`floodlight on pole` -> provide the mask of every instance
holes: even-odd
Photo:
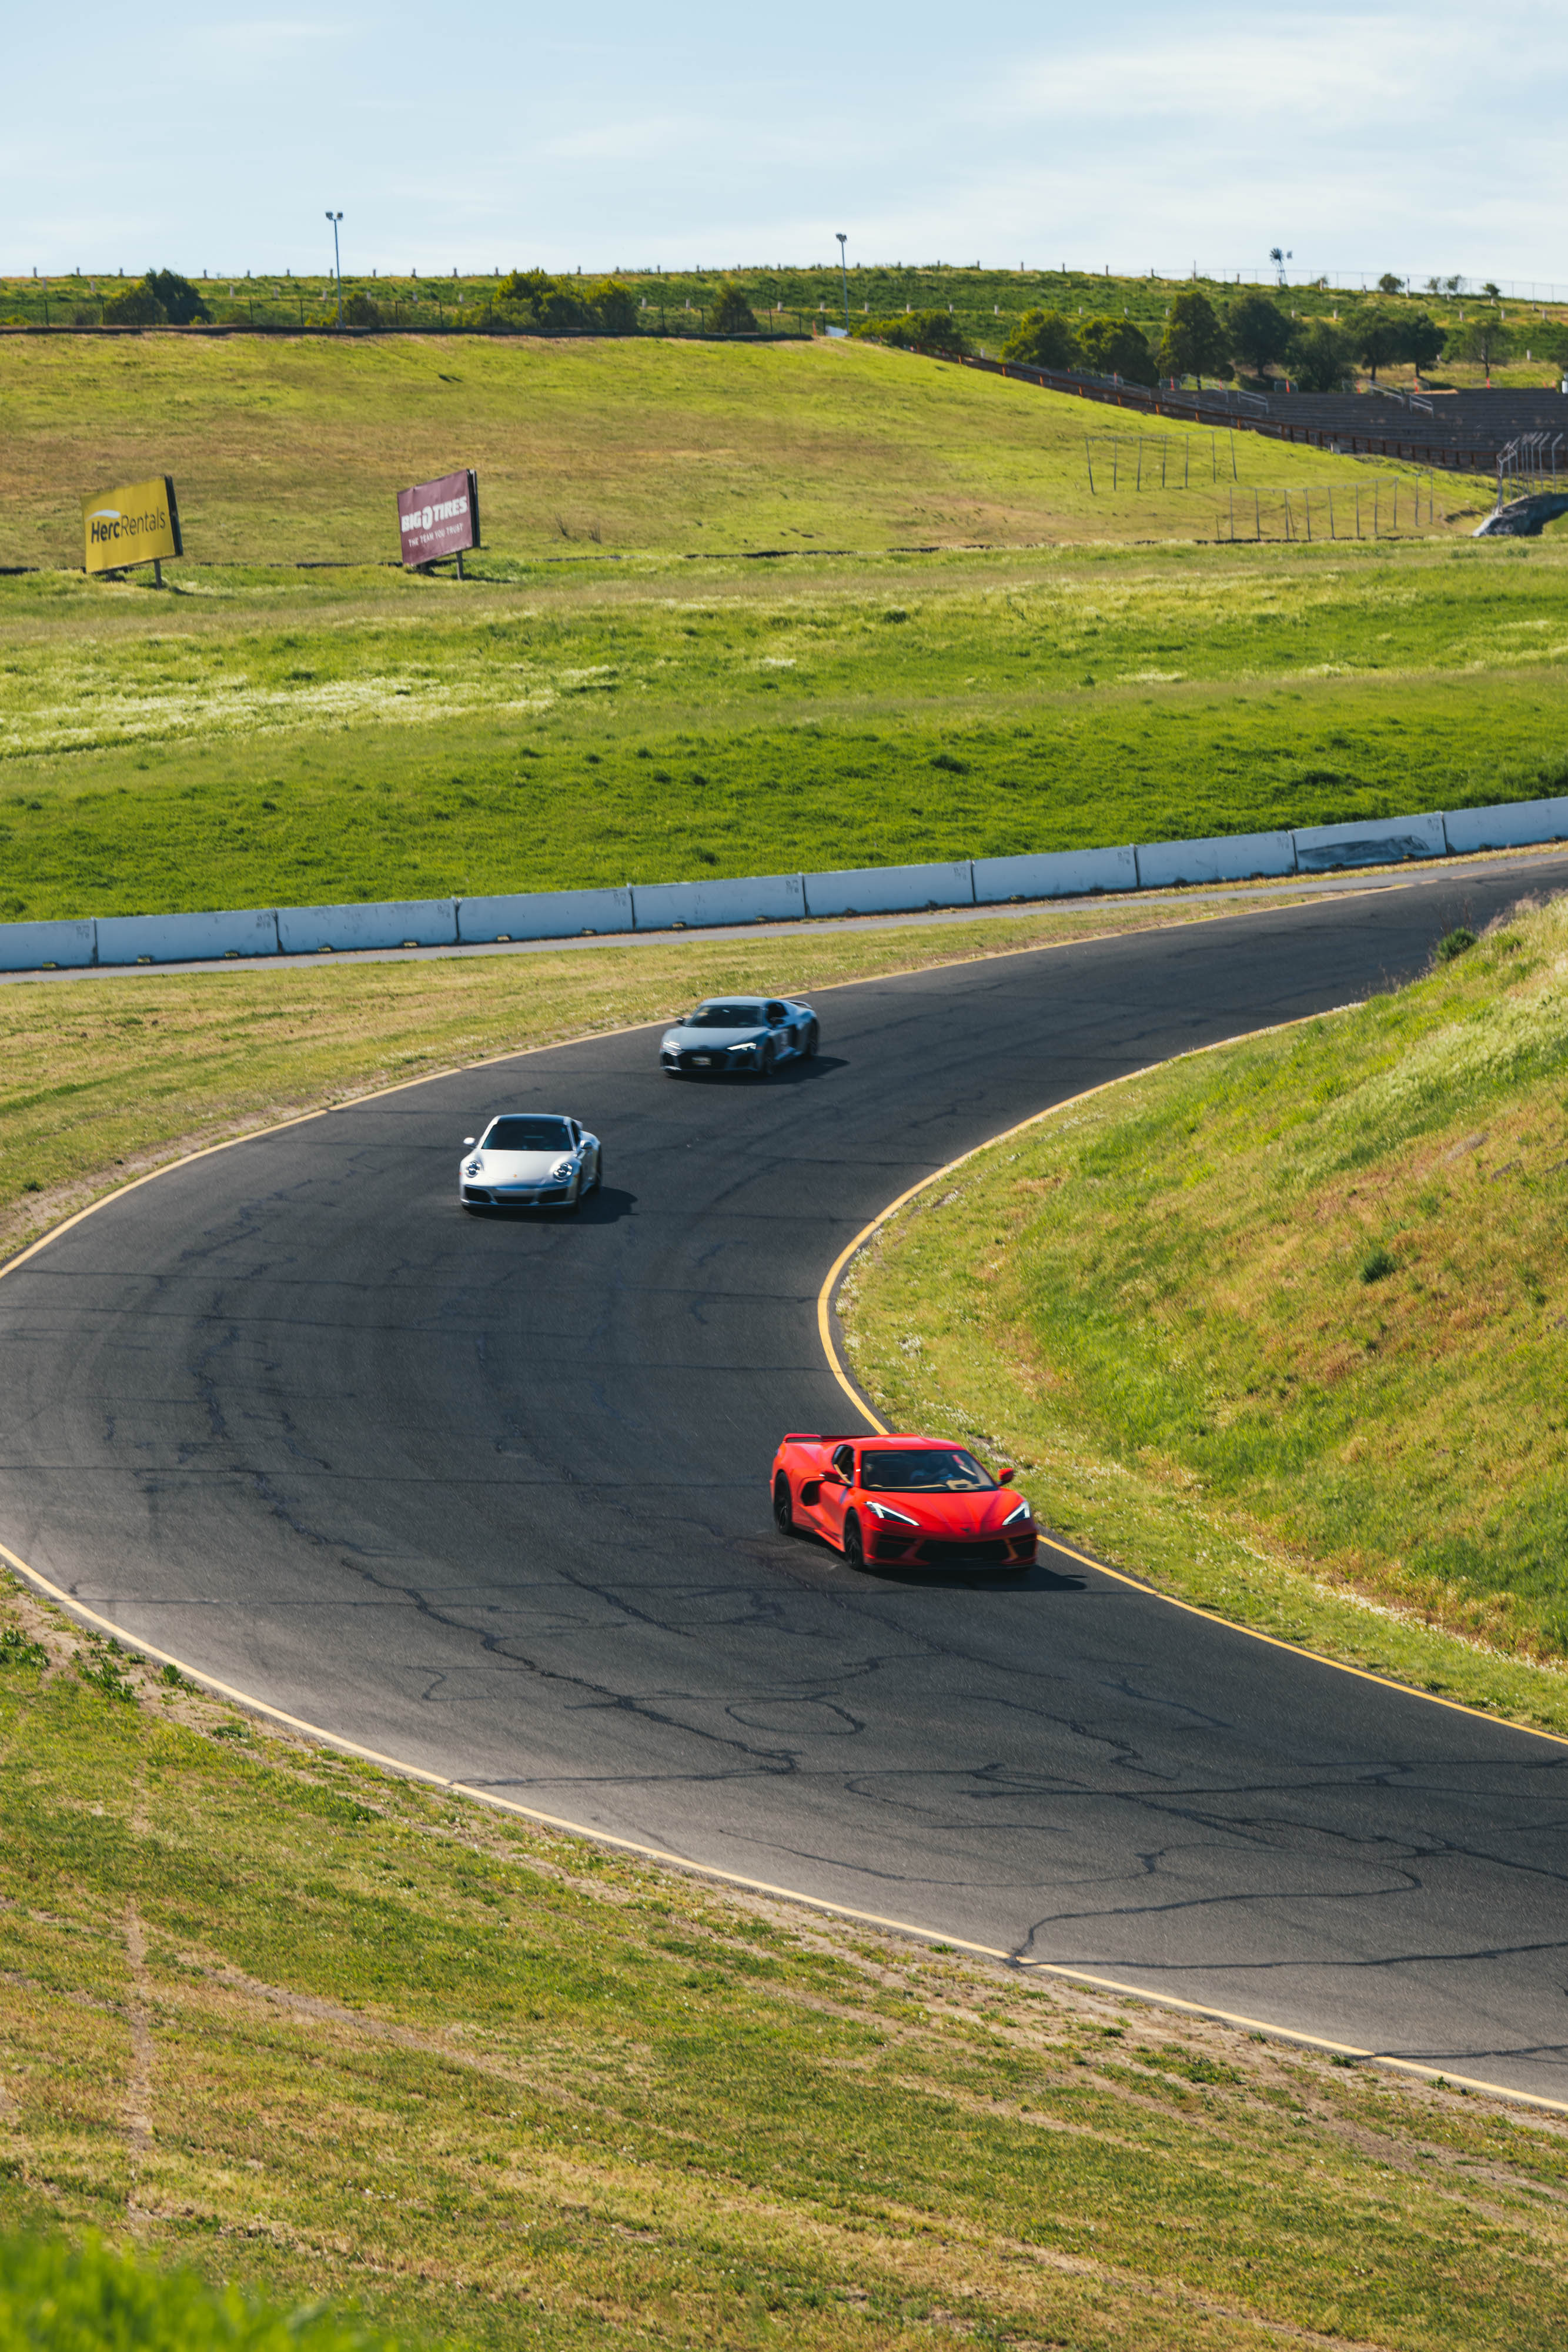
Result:
[[[336,289],[337,292],[337,327],[340,331],[342,325],[342,297],[339,226],[343,216],[341,210],[334,211],[329,208],[324,215],[333,226]]]
[[[840,232],[835,234],[841,247],[841,268],[842,282],[844,319],[846,334],[850,326],[850,310],[847,280],[847,265],[846,253],[847,233]]]

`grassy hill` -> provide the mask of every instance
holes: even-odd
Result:
[[[1568,1291],[1560,1238],[1568,1189],[1568,898],[1521,909],[1424,980],[1346,1013],[1173,1064],[1076,1107],[978,1160],[938,1209],[925,1204],[889,1232],[853,1305],[856,1368],[899,1426],[956,1419],[1033,1465],[1049,1516],[1192,1597],[1327,1649],[1561,1729],[1568,1723],[1568,1595],[1563,1578]],[[1424,1643],[1427,1626],[1459,1636],[1443,1657]],[[925,1343],[915,1360],[897,1343],[914,1331]]]
[[[1045,849],[1318,821],[1552,789],[1567,753],[1560,684],[1568,606],[1556,542],[1470,545],[1478,496],[1449,481],[1417,524],[1413,478],[1317,452],[1178,428],[1131,440],[1090,487],[1083,403],[863,346],[637,343],[204,341],[0,341],[0,556],[26,569],[0,581],[0,918],[535,887]],[[169,591],[80,577],[78,490],[165,468],[177,478],[191,562],[171,569]],[[395,568],[394,486],[465,460],[479,467],[486,546],[464,586]],[[1233,492],[1282,530],[1281,481],[1312,543],[1216,544]]]
[[[1128,317],[1157,338],[1176,293],[1195,286],[1221,308],[1244,289],[1237,282],[1204,278],[1163,278],[1075,266],[1004,269],[897,262],[852,265],[849,273],[849,319],[934,308],[948,309],[977,346],[996,351],[1026,309],[1059,307],[1071,318]],[[671,335],[706,332],[720,283],[732,280],[746,293],[765,332],[799,335],[844,320],[845,290],[837,267],[742,266],[660,272],[628,267],[609,272],[631,290],[647,331]],[[370,294],[399,332],[432,329],[450,337],[470,332],[510,264],[486,275],[344,277],[344,289]],[[329,276],[288,277],[264,273],[204,280],[200,288],[216,323],[277,330],[335,319],[336,289]],[[48,284],[26,278],[0,283],[0,325],[55,325],[99,318],[103,298],[120,289],[120,278],[86,272]],[[1481,298],[1418,288],[1398,298],[1449,327],[1495,307],[1529,346],[1531,325],[1563,324],[1568,307],[1508,297],[1493,307]],[[1265,284],[1260,289],[1295,317],[1329,316],[1349,325],[1364,306],[1386,303],[1374,278],[1353,287]],[[1494,381],[1536,385],[1559,380],[1540,358],[1494,373]],[[1483,372],[1473,364],[1444,363],[1444,383],[1479,383]],[[1408,369],[1396,369],[1389,380],[1408,381]]]

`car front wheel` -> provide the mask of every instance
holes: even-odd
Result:
[[[818,1024],[814,1019],[806,1027],[802,1034],[800,1049],[801,1058],[810,1059],[814,1057],[818,1050],[820,1035]]]
[[[847,1567],[855,1571],[864,1571],[865,1559],[862,1531],[857,1518],[852,1514],[845,1521],[843,1532],[842,1553]]]

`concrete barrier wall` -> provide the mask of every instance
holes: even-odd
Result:
[[[1138,887],[1135,850],[1130,845],[1110,849],[998,857],[974,861],[975,902],[981,904],[1001,903],[1014,898],[1024,899],[1049,898],[1098,892],[1123,892]]]
[[[799,919],[807,912],[800,875],[781,876],[647,886],[633,885],[631,892],[635,927],[640,930],[667,929],[678,924],[692,928],[729,925],[760,919]]]
[[[457,937],[464,943],[491,942],[500,937],[522,940],[629,931],[634,927],[631,888],[569,892],[517,894],[465,898],[457,902]]]
[[[806,874],[803,877],[806,910],[814,917],[908,911],[973,905],[974,894],[971,862],[964,860],[895,867],[854,869]]]
[[[1335,825],[1296,829],[1293,834],[1298,872],[1304,874],[1378,864],[1441,857],[1448,852],[1442,814],[1426,814],[1360,821]]]
[[[277,909],[277,940],[284,953],[394,948],[401,945],[444,946],[457,943],[456,901],[450,899],[329,906]]]
[[[0,971],[26,971],[48,967],[75,968],[93,965],[97,959],[95,921],[91,919],[16,923],[0,926]]]
[[[1442,813],[1449,850],[1458,855],[1483,849],[1527,845],[1568,838],[1568,797]]]
[[[1290,832],[1269,832],[1189,841],[1139,845],[1135,852],[1140,887],[1146,888],[1293,875],[1297,871],[1294,838]]]
[[[97,919],[97,962],[109,967],[133,964],[144,960],[158,963],[277,954],[278,949],[277,919],[272,908]]]
[[[0,971],[212,961],[225,958],[458,944],[716,926],[1004,903],[1378,865],[1568,839],[1568,796],[1491,807],[1182,842],[918,865],[555,893],[517,893],[467,898],[0,924]]]

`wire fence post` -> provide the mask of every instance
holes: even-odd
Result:
[[[1328,492],[1329,513],[1331,541],[1336,537],[1333,491],[1332,487]]]
[[[1091,436],[1085,434],[1086,461],[1088,468],[1089,485],[1092,496],[1095,495],[1095,488],[1092,468],[1092,445]]]
[[[1260,508],[1260,494],[1255,490],[1255,535],[1260,543],[1261,540]]]

